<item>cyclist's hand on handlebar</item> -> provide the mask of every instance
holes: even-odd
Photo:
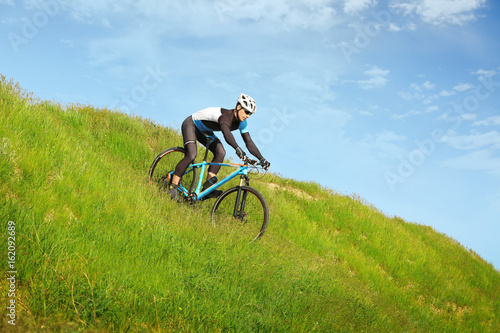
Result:
[[[262,158],[259,163],[259,165],[261,165],[265,170],[269,170],[270,166],[270,162],[269,162],[264,158]]]
[[[236,149],[236,153],[238,157],[244,161],[246,161],[247,157],[245,152],[239,147]]]

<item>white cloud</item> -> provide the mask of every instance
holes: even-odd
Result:
[[[418,92],[422,92],[422,88],[418,85],[414,83],[413,82],[410,86],[411,90],[417,91]]]
[[[399,32],[404,30],[415,31],[417,30],[417,25],[414,23],[409,21],[407,22],[401,23],[401,22],[397,24],[393,22],[389,23],[387,30],[393,32]]]
[[[421,85],[415,83],[411,83],[409,89],[405,91],[401,91],[399,92],[399,96],[406,100],[410,100],[414,99],[419,100],[424,100],[424,101],[429,98],[425,91],[427,91],[431,90],[435,88],[435,84],[431,83],[430,81],[426,81],[420,86]]]
[[[461,92],[469,90],[474,88],[475,87],[471,84],[467,83],[461,83],[454,87],[453,89],[459,92]]]
[[[473,124],[475,126],[499,126],[500,124],[500,116],[494,116],[484,120],[478,121]]]
[[[474,20],[478,17],[476,11],[484,6],[487,0],[411,0],[403,3],[396,3],[394,0],[391,7],[400,11],[404,16],[416,13],[424,22],[436,25],[445,24],[452,24],[461,25],[469,21]]]
[[[438,103],[438,100],[449,99],[460,94],[460,93],[469,92],[476,87],[470,83],[458,83],[448,89],[442,89],[430,81],[426,81],[422,83],[411,83],[408,88],[399,92],[399,96],[407,101],[414,100],[421,101],[425,105]],[[490,71],[480,70],[471,74],[480,75],[480,78],[491,77],[497,73],[494,71]],[[436,90],[436,92],[432,92],[432,90]]]
[[[74,44],[72,40],[66,39],[60,39],[59,42],[64,45],[70,48],[73,48],[74,46]]]
[[[367,9],[376,5],[378,1],[374,0],[345,0],[344,5],[344,12],[348,14],[355,14],[359,12]]]
[[[394,32],[398,32],[403,30],[403,27],[401,27],[393,23],[390,23],[388,29],[389,31]]]
[[[429,107],[428,107],[425,112],[427,113],[431,113],[434,112],[439,111],[439,107],[434,105]]]
[[[453,131],[449,131],[446,135],[442,137],[441,141],[454,149],[471,151],[467,154],[442,161],[437,163],[443,167],[449,167],[461,170],[483,171],[500,177],[500,133],[496,131],[492,131],[484,133],[474,131],[467,135],[458,135]],[[486,120],[487,123],[492,122],[500,122],[500,117],[493,117]],[[477,116],[470,114],[470,120],[474,120]],[[476,124],[481,122],[476,122]]]
[[[380,68],[376,66],[372,66],[372,68],[364,72],[365,75],[369,77],[368,79],[356,81],[360,88],[366,90],[384,87],[388,81],[387,77],[390,72],[389,70],[385,70]]]
[[[449,167],[461,170],[484,171],[495,175],[500,177],[500,157],[495,156],[495,151],[491,149],[484,149],[471,152],[465,155],[454,158],[451,158],[444,161],[437,163],[442,167]]]
[[[119,2],[112,0],[96,0],[92,1],[75,0],[66,2],[65,6],[69,12],[71,17],[79,21],[91,24],[103,24],[111,21],[118,25],[129,20],[135,24],[145,18],[147,23],[163,26],[164,31],[168,27],[169,31],[182,25],[182,32],[194,32],[207,35],[214,33],[233,33],[238,26],[244,26],[252,22],[259,23],[259,28],[270,30],[287,30],[296,28],[303,29],[323,30],[333,26],[340,21],[336,10],[332,6],[330,0],[302,0],[298,1],[278,0],[273,1],[259,0],[249,2],[242,0],[222,0],[214,1],[192,0],[187,2],[177,1],[143,0],[123,0]],[[227,29],[220,29],[221,25]]]
[[[481,69],[475,72],[473,72],[470,74],[476,75],[480,78],[489,78],[497,74],[498,73],[494,70],[487,70]]]
[[[375,135],[367,135],[361,143],[366,149],[372,153],[376,153],[379,157],[384,158],[397,158],[405,153],[405,149],[397,144],[407,140],[407,137],[400,135],[388,130],[385,130]]]
[[[414,116],[421,115],[422,113],[421,111],[411,110],[409,112],[402,114],[393,114],[392,113],[391,118],[397,120],[402,120],[406,118],[408,118]]]
[[[4,17],[0,19],[0,23],[3,25],[9,26],[20,25],[24,23],[24,21],[22,18],[10,17]]]
[[[460,115],[460,118],[465,121],[473,121],[477,119],[477,114],[471,113],[464,113]]]
[[[242,0],[220,0],[215,2],[215,8],[220,18],[227,18],[233,21],[235,20],[248,19],[256,21],[277,24],[285,28],[309,28],[321,30],[332,26],[338,20],[336,17],[336,11],[331,5],[331,1],[327,0],[304,0],[298,1],[278,0],[272,1],[260,0],[251,2]]]
[[[500,133],[496,131],[492,131],[485,133],[473,133],[469,135],[464,135],[460,136],[453,133],[449,133],[442,137],[441,141],[456,149],[465,150],[472,150],[481,149],[487,147],[495,149],[500,149]]]
[[[426,81],[425,83],[424,81],[423,87],[427,90],[431,90],[435,88],[435,84],[431,83],[430,81]]]
[[[405,16],[410,14],[417,9],[417,5],[414,1],[414,3],[393,3],[390,5],[392,9],[393,8],[400,10],[400,13]]]
[[[442,91],[437,95],[440,97],[449,97],[455,95],[455,92],[454,91],[444,90]]]

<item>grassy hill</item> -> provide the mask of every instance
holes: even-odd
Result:
[[[47,332],[390,332],[500,332],[500,274],[487,262],[452,239],[428,227],[385,216],[355,196],[337,194],[317,184],[286,179],[273,174],[252,183],[267,199],[271,214],[268,231],[259,242],[250,243],[234,230],[222,230],[211,225],[209,215],[213,199],[193,206],[177,204],[152,191],[147,182],[148,167],[162,149],[182,143],[178,132],[144,119],[86,105],[61,106],[54,102],[42,101],[0,75],[0,227],[3,271],[8,272],[8,245],[9,221],[15,222],[15,296],[6,276],[0,285],[0,331]],[[14,298],[16,307],[15,327],[8,323],[9,304]]]

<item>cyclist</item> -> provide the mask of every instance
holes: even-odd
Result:
[[[206,146],[208,142],[207,136],[214,140],[208,149],[214,154],[213,163],[222,163],[226,153],[222,143],[214,133],[214,131],[221,131],[226,142],[235,149],[237,156],[244,161],[247,159],[246,154],[241,147],[239,147],[231,132],[238,129],[239,130],[247,148],[252,155],[259,159],[261,165],[268,171],[270,163],[263,157],[251,138],[249,132],[247,124],[247,119],[256,112],[256,104],[254,99],[245,94],[240,94],[235,109],[226,109],[218,107],[212,107],[201,110],[186,118],[182,125],[181,129],[183,137],[185,150],[185,156],[177,165],[173,176],[171,180],[172,187],[168,192],[172,198],[176,198],[179,193],[178,187],[181,177],[184,173],[189,165],[195,158],[197,154],[197,141]],[[203,191],[218,181],[217,175],[221,167],[216,165],[211,165],[208,170],[207,180],[203,185]],[[206,197],[216,197],[223,193],[219,190],[215,190]]]

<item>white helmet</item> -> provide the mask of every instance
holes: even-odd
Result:
[[[244,109],[252,114],[254,114],[256,111],[256,105],[255,100],[251,97],[247,95],[242,93],[239,97],[238,100],[238,102]]]

